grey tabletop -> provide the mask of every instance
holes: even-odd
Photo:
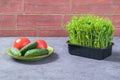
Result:
[[[54,49],[54,54],[44,59],[36,61],[22,61],[16,60],[12,58],[6,54],[6,49],[12,46],[14,41],[17,37],[1,37],[0,40],[0,80],[120,80],[120,38],[115,37],[113,41],[115,44],[113,47],[112,55],[109,57],[103,60],[96,60],[82,57],[70,55],[68,52],[67,43],[66,45],[67,38],[65,37],[29,37],[31,41],[33,41],[37,39],[43,39],[47,41],[48,45],[53,47]]]

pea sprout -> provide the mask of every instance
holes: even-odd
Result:
[[[113,37],[114,27],[112,23],[109,19],[102,18],[98,16],[90,15],[84,15],[86,16],[76,17],[78,16],[73,16],[69,23],[66,24],[66,28],[68,31],[69,37],[69,41],[71,44],[75,44],[83,46],[86,46],[94,48],[104,48],[109,46],[112,45],[112,41]]]

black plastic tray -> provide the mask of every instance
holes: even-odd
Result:
[[[112,45],[106,48],[94,48],[81,46],[68,43],[68,50],[70,54],[84,57],[95,59],[100,60],[104,59],[112,54]]]

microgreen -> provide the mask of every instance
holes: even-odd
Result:
[[[90,15],[87,15],[83,16],[77,17],[79,16],[73,16],[69,23],[66,24],[66,29],[68,30],[69,38],[69,42],[72,44],[76,44],[78,45],[91,47],[96,48],[104,48],[109,46],[112,45],[112,41],[113,37],[114,27],[112,23],[109,19],[102,18],[98,16]]]

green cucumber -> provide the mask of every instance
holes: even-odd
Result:
[[[24,56],[27,57],[31,57],[40,56],[47,55],[49,53],[47,49],[41,48],[39,49],[32,49],[27,51]]]
[[[27,51],[33,49],[37,47],[38,43],[37,42],[33,42],[23,47],[20,51],[22,55],[23,57]]]
[[[17,56],[21,56],[21,55],[20,51],[16,48],[15,47],[11,47],[9,50],[12,55]]]

